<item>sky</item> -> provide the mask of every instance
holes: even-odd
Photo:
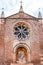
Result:
[[[24,12],[36,17],[38,17],[38,12],[40,11],[41,13],[43,18],[43,0],[22,0],[23,3],[22,2],[23,10]],[[20,2],[21,0],[0,0],[0,14],[1,16],[2,8],[4,8],[5,17],[12,15],[18,12],[19,12],[20,6]],[[40,10],[38,9],[40,8]]]

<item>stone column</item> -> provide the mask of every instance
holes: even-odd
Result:
[[[16,53],[14,53],[13,56],[13,62],[16,62]]]
[[[29,54],[28,52],[28,62],[31,62],[30,52]]]

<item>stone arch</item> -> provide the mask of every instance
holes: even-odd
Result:
[[[13,48],[14,52],[15,53],[18,47],[22,46],[26,48],[28,50],[26,51],[30,53],[31,50],[29,46],[25,43],[21,43],[19,44],[18,44]]]

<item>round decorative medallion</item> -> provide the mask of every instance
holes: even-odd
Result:
[[[28,35],[30,31],[30,29],[25,23],[21,22],[20,22],[16,24],[14,28],[14,34],[20,39],[26,38]]]

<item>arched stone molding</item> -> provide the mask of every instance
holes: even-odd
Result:
[[[14,54],[15,53],[17,48],[21,46],[26,48],[28,50],[26,51],[30,53],[30,47],[25,43],[19,43],[21,44],[17,44],[13,49]]]

